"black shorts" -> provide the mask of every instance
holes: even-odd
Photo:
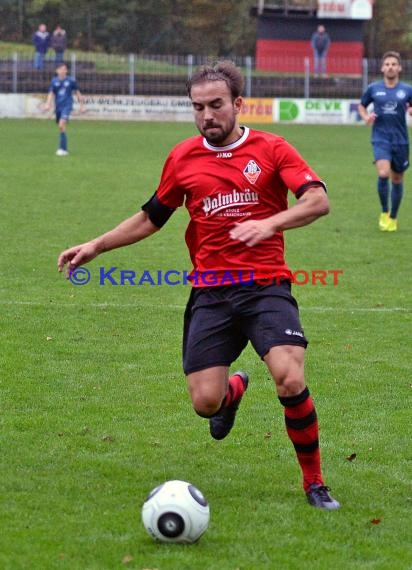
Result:
[[[200,288],[192,288],[184,317],[183,350],[183,366],[185,374],[216,366],[230,366],[239,356],[249,341],[262,359],[272,347],[280,345],[297,345],[306,348],[308,343],[301,327],[297,303],[291,293],[290,281],[282,281],[278,284],[261,285],[257,283]]]

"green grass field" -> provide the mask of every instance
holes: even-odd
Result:
[[[283,413],[263,364],[249,347],[236,364],[250,372],[251,384],[231,436],[219,443],[210,439],[207,422],[193,414],[180,364],[181,323],[188,286],[99,286],[98,267],[155,271],[189,268],[183,233],[188,219],[184,210],[175,213],[163,230],[145,242],[106,254],[90,263],[91,281],[76,287],[56,271],[56,259],[61,249],[99,235],[136,211],[156,188],[164,159],[173,144],[196,131],[189,124],[72,122],[69,127],[70,157],[56,158],[57,130],[53,121],[0,121],[1,255],[0,479],[1,483],[0,562],[1,570],[108,570],[122,568],[141,570],[404,570],[412,568],[411,409],[411,303],[412,173],[408,172],[397,234],[380,233],[377,227],[379,211],[367,127],[270,126],[290,140],[328,183],[332,213],[311,226],[287,233],[287,259],[294,270],[344,270],[337,284],[295,286],[303,324],[310,343],[307,354],[306,378],[317,403],[325,478],[343,509],[329,513],[310,508],[302,491],[299,468],[283,426]],[[140,521],[141,502],[156,484],[174,478],[189,480],[202,490],[211,504],[211,527],[195,546],[156,545],[146,533]]]

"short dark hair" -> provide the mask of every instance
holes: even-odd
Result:
[[[189,97],[191,98],[191,92],[193,85],[211,81],[224,81],[227,85],[230,91],[233,100],[234,100],[241,95],[244,87],[244,78],[241,71],[232,61],[226,60],[220,60],[213,64],[209,65],[205,65],[196,70],[187,82],[187,92]]]
[[[401,57],[399,53],[395,51],[388,51],[384,53],[382,57],[382,64],[387,58],[391,57],[397,59],[398,63],[401,64]]]

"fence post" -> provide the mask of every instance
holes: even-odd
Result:
[[[76,76],[76,55],[77,54],[73,53],[71,55],[71,67],[70,74],[75,80]]]
[[[135,57],[133,53],[129,54],[129,95],[134,95],[135,93]]]
[[[194,56],[192,54],[188,54],[187,59],[187,71],[188,79],[190,79],[192,75],[193,71],[194,60]]]
[[[252,95],[252,57],[250,56],[246,56],[245,58],[246,74],[246,97],[251,97]]]
[[[310,96],[310,61],[309,57],[305,57],[304,60],[304,98],[309,100]]]
[[[362,63],[362,93],[363,91],[364,93],[367,88],[368,84],[368,60],[367,58],[363,58]]]
[[[13,93],[17,93],[18,85],[18,53],[14,51],[13,55],[12,76],[12,89]]]

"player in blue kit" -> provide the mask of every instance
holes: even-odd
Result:
[[[56,67],[56,76],[51,81],[47,98],[44,109],[47,111],[51,110],[53,101],[54,100],[56,119],[59,129],[59,147],[56,153],[59,156],[65,156],[68,154],[67,145],[67,138],[66,129],[69,118],[73,108],[73,96],[75,94],[80,105],[80,111],[84,112],[84,104],[83,97],[74,78],[68,75],[68,69],[66,64],[62,63]]]
[[[379,230],[392,232],[397,230],[397,216],[403,194],[403,176],[409,165],[409,143],[406,113],[412,114],[412,86],[400,81],[401,61],[399,53],[392,51],[388,51],[383,55],[381,70],[384,79],[370,84],[362,96],[358,109],[360,115],[367,125],[372,125],[372,144],[374,159],[378,175],[377,188],[382,210],[379,219]],[[389,204],[389,177],[392,181],[390,208]],[[373,111],[369,112],[367,107],[373,103]]]

